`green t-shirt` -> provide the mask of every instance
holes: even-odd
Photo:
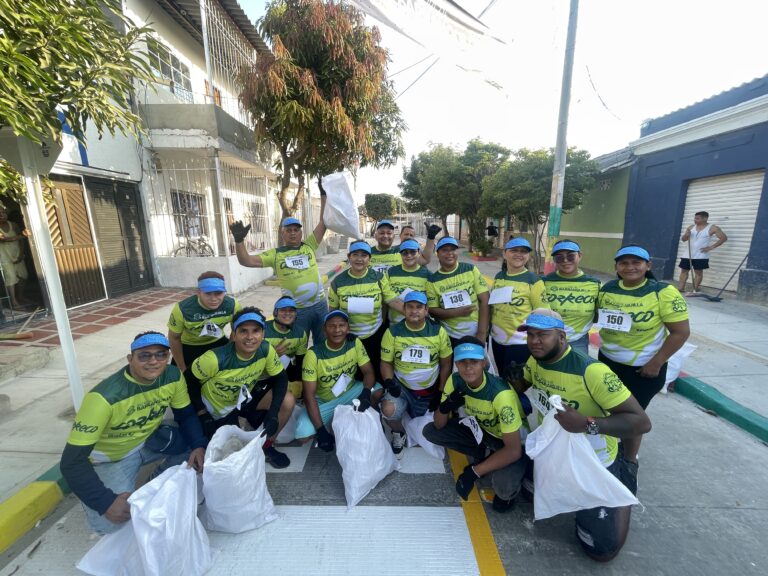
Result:
[[[600,280],[587,275],[580,271],[576,277],[563,277],[556,271],[543,278],[546,290],[544,300],[549,307],[560,314],[565,324],[568,341],[574,341],[586,336],[593,323],[598,293],[600,288]]]
[[[443,272],[439,270],[430,274],[427,285],[428,304],[430,308],[451,308],[455,304],[461,304],[468,297],[469,301],[465,305],[474,305],[478,308],[468,316],[448,318],[440,321],[451,338],[460,338],[464,336],[473,336],[477,333],[479,314],[479,308],[478,295],[489,291],[487,285],[476,266],[460,261],[451,272]]]
[[[298,308],[306,308],[323,301],[325,296],[320,273],[317,264],[315,253],[319,245],[316,238],[312,232],[298,247],[284,246],[267,250],[258,254],[264,266],[272,267],[277,277],[282,294],[295,300]]]
[[[160,425],[168,407],[180,409],[190,405],[190,400],[183,376],[176,366],[169,366],[155,381],[147,385],[141,384],[132,377],[126,367],[105,379],[86,395],[78,412],[67,442],[75,446],[86,446],[95,445],[90,457],[93,462],[112,462],[121,460],[140,449],[146,440]]]
[[[229,296],[225,296],[221,305],[215,310],[207,309],[201,304],[197,295],[193,295],[174,305],[167,325],[170,331],[181,335],[182,344],[198,346],[212,343],[224,336],[224,327],[231,322],[233,315],[242,308],[238,301]]]
[[[576,353],[569,347],[564,356],[554,363],[543,364],[530,357],[524,369],[524,379],[532,384],[532,404],[536,412],[539,423],[551,408],[548,400],[551,395],[560,395],[563,402],[568,404],[584,416],[604,417],[610,414],[610,410],[628,399],[632,395],[618,377],[604,364],[581,354]],[[610,466],[616,458],[618,441],[615,437],[600,434],[586,436],[605,467]]]
[[[364,275],[360,277],[355,277],[349,269],[342,272],[333,279],[329,288],[328,303],[330,308],[342,310],[349,315],[350,332],[360,338],[366,338],[376,332],[381,326],[383,322],[383,313],[382,308],[384,300],[381,282],[381,275],[369,267]],[[369,312],[360,312],[367,308],[373,311]]]
[[[444,328],[437,323],[427,320],[419,330],[411,330],[404,320],[388,328],[383,335],[381,346],[381,360],[393,364],[394,372],[398,380],[409,389],[416,390],[428,389],[436,383],[439,373],[439,360],[452,356],[452,349],[448,335]]]
[[[508,302],[491,305],[491,335],[493,340],[503,345],[515,345],[526,344],[526,333],[516,331],[534,308],[548,307],[544,301],[544,283],[537,275],[527,270],[511,275],[501,271],[495,276],[491,290],[511,290]]]
[[[411,291],[415,291],[426,292],[426,287],[430,272],[425,266],[417,265],[416,270],[405,270],[401,264],[388,269],[382,278],[382,288],[385,302],[389,302],[398,298],[402,299],[402,295],[406,290]],[[395,324],[404,318],[402,314],[390,306],[388,313],[390,324]]]
[[[263,375],[274,376],[283,371],[283,367],[274,349],[268,342],[263,341],[251,359],[243,359],[237,355],[234,342],[206,352],[192,363],[191,370],[201,383],[202,400],[210,414],[216,419],[223,418],[237,407],[238,401],[242,398],[241,391],[244,387],[250,393]]]
[[[391,267],[403,264],[399,250],[399,246],[392,246],[387,250],[381,251],[374,245],[371,249],[370,266],[376,271],[383,274],[385,272]]]
[[[520,401],[516,393],[503,380],[485,371],[482,384],[477,388],[473,389],[463,380],[458,372],[454,372],[447,380],[442,397],[442,401],[446,400],[449,394],[458,388],[466,391],[464,409],[467,415],[475,418],[483,430],[495,437],[501,439],[503,434],[513,433],[521,428],[523,411]]]
[[[358,368],[370,363],[370,359],[360,339],[354,336],[350,335],[339,349],[335,350],[329,347],[326,341],[312,347],[305,356],[302,371],[302,378],[304,382],[316,382],[316,396],[319,401],[329,401],[341,395],[352,387],[355,383],[355,376]],[[344,388],[341,383],[334,394],[333,388],[339,381],[341,377],[349,382]]]
[[[654,280],[645,280],[641,285],[627,289],[620,280],[612,280],[601,288],[598,295],[598,310],[613,310],[627,313],[631,318],[631,329],[626,332],[610,329],[600,328],[601,352],[613,361],[632,366],[643,366],[657,353],[662,346],[667,335],[666,323],[680,322],[688,319],[688,310],[686,301],[677,289],[672,285]]]

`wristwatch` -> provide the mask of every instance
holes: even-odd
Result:
[[[586,419],[587,421],[585,429],[586,433],[590,435],[597,435],[600,433],[599,429],[599,425],[597,421],[594,417],[588,416]]]

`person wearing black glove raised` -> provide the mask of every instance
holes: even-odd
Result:
[[[402,456],[407,436],[401,420],[406,412],[412,418],[422,416],[429,410],[434,411],[440,399],[441,391],[451,371],[452,363],[452,351],[448,335],[443,327],[429,319],[426,293],[411,290],[403,298],[405,320],[391,326],[384,333],[381,346],[381,370],[385,392],[381,404],[382,417],[392,430],[392,450],[398,458]]]
[[[473,337],[465,337],[459,340],[454,350],[454,360],[458,370],[447,379],[442,395],[442,400],[432,422],[423,429],[423,436],[430,442],[463,453],[470,457],[471,463],[464,470],[456,482],[456,491],[462,499],[467,500],[472,489],[478,479],[490,475],[494,492],[493,509],[501,513],[511,509],[519,492],[526,469],[530,461],[524,454],[521,443],[522,409],[516,393],[501,379],[487,372],[484,346],[481,341]],[[467,417],[461,418],[455,412],[463,405]]]
[[[267,438],[263,448],[266,460],[275,468],[286,468],[290,463],[288,456],[274,448],[272,441],[288,420],[295,404],[295,397],[288,390],[288,379],[276,351],[264,338],[265,319],[259,309],[247,307],[233,316],[231,340],[228,344],[207,352],[194,361],[184,374],[191,399],[205,433],[210,439],[218,428],[225,425],[238,425],[239,417],[244,417],[253,428],[263,425]]]

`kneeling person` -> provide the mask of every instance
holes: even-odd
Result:
[[[272,447],[272,440],[286,423],[293,410],[295,399],[287,390],[288,381],[280,360],[273,347],[264,340],[265,319],[257,308],[247,307],[234,316],[232,324],[232,340],[229,344],[207,352],[197,359],[185,373],[191,398],[206,434],[210,439],[218,428],[225,425],[238,425],[238,418],[243,416],[255,430],[263,423],[268,440],[263,447],[266,461],[276,468],[286,468],[290,463],[289,457]]]
[[[87,522],[94,531],[101,534],[113,532],[130,519],[130,507],[127,500],[135,488],[139,469],[147,463],[162,461],[155,473],[186,461],[198,471],[202,470],[206,440],[189,398],[182,374],[176,366],[169,366],[170,346],[168,339],[158,332],[146,332],[136,336],[132,344],[127,366],[101,382],[86,395],[78,412],[61,458],[60,467],[63,477],[83,504]],[[172,409],[178,428],[161,424],[168,406]]]
[[[423,431],[424,437],[432,443],[452,449],[467,455],[474,460],[474,464],[466,466],[456,483],[457,493],[466,501],[477,479],[490,474],[494,492],[493,509],[501,513],[511,509],[519,492],[529,460],[523,452],[521,441],[522,408],[515,392],[501,379],[485,370],[485,350],[482,342],[474,337],[463,337],[454,349],[454,358],[458,371],[448,378],[434,423],[427,424]],[[454,414],[461,405],[468,417],[460,418]]]
[[[278,299],[274,306],[273,319],[266,322],[265,339],[272,345],[279,357],[286,371],[289,390],[297,399],[301,397],[302,393],[301,371],[304,357],[308,347],[308,332],[296,323],[297,313],[297,304],[292,298],[284,296]]]
[[[403,297],[405,319],[387,329],[382,339],[381,368],[382,384],[386,392],[381,402],[381,414],[392,430],[392,450],[399,458],[405,445],[406,436],[401,420],[406,410],[412,418],[424,415],[428,410],[437,411],[441,393],[452,367],[452,350],[447,332],[441,325],[428,319],[427,296],[422,292],[411,291]]]

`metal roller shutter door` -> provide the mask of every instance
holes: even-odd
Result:
[[[688,187],[682,227],[680,234],[693,222],[695,211],[709,211],[709,222],[720,226],[729,239],[726,243],[710,253],[710,269],[704,272],[703,286],[714,288],[722,287],[750,249],[757,211],[763,187],[764,171],[752,171],[715,177],[692,180]],[[678,258],[688,258],[688,243],[679,243]],[[728,285],[728,291],[736,291],[738,287],[738,274]],[[675,278],[679,278],[679,269],[676,265]]]

